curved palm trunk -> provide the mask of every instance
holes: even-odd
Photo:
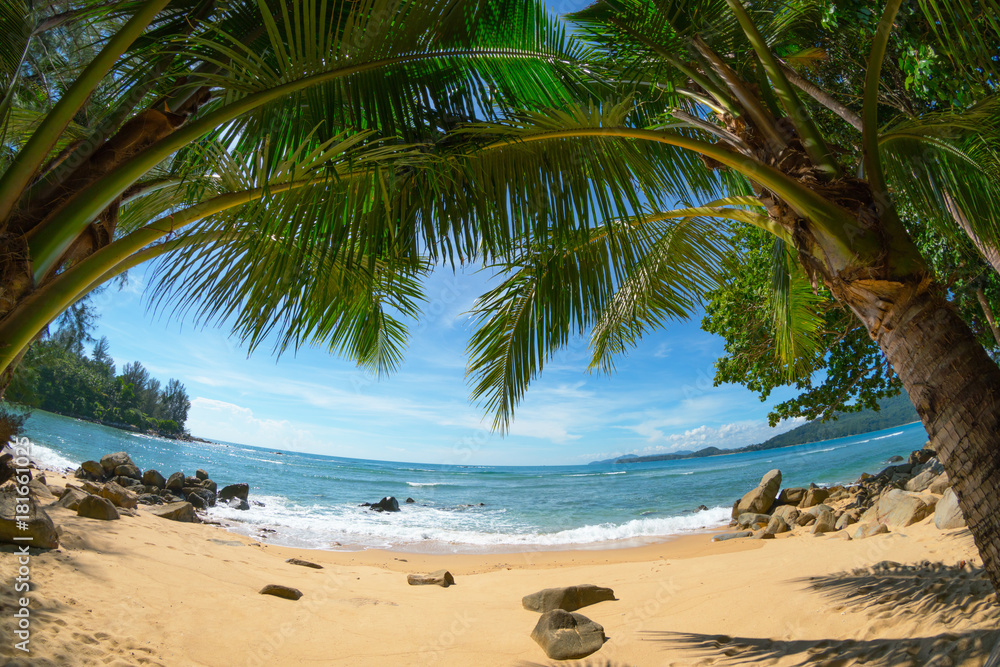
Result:
[[[1000,369],[984,350],[966,324],[929,279],[920,282],[860,281],[847,285],[842,296],[858,317],[863,321],[899,376],[913,403],[948,474],[994,587],[1000,592]]]

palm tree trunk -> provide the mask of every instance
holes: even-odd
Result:
[[[897,373],[915,406],[930,437],[931,443],[948,474],[993,586],[1000,592],[1000,369],[986,353],[966,324],[928,278],[918,282],[858,281],[848,286],[845,292],[849,305],[864,322]]]

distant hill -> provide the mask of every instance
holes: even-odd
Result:
[[[827,422],[813,421],[771,438],[765,442],[736,449],[724,450],[714,447],[709,447],[693,452],[680,451],[668,454],[644,456],[629,455],[593,463],[630,463],[677,460],[766,450],[856,435],[894,427],[920,420],[917,412],[907,397],[902,395],[879,401],[880,411],[866,410],[855,413],[837,413],[836,418]]]

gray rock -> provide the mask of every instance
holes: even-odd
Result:
[[[214,506],[216,501],[216,495],[212,492],[202,487],[184,487],[183,491],[185,498],[199,509],[204,509],[210,506]],[[201,506],[196,505],[195,497],[199,498]]]
[[[965,527],[966,523],[964,516],[958,502],[957,495],[953,488],[948,488],[941,499],[937,504],[935,508],[934,517],[935,526],[939,529],[944,530]]]
[[[138,503],[138,495],[114,482],[109,482],[103,486],[98,493],[99,496],[108,500],[115,506],[130,509],[134,509]]]
[[[813,514],[806,512],[802,512],[797,518],[795,522],[797,526],[808,526],[816,522],[817,518],[815,514]]]
[[[859,513],[855,510],[850,510],[845,512],[838,518],[835,526],[835,530],[840,531],[857,522],[859,518]]]
[[[409,585],[437,585],[443,587],[447,587],[455,583],[453,575],[446,570],[440,570],[426,575],[420,574],[408,574],[407,581]]]
[[[772,516],[765,530],[767,532],[773,535],[784,533],[790,530],[788,523],[780,516]]]
[[[192,505],[187,502],[171,502],[156,506],[150,506],[145,509],[152,514],[161,518],[182,522],[201,523],[201,519],[197,516]]]
[[[550,659],[560,660],[580,659],[592,654],[601,648],[606,640],[603,627],[580,614],[557,609],[542,614],[531,634],[532,639],[541,646]]]
[[[141,480],[141,471],[137,466],[129,464],[121,465],[115,468],[114,475],[131,478],[137,480]]]
[[[829,498],[830,494],[829,490],[822,488],[809,488],[799,506],[802,509],[809,508],[822,503]]]
[[[781,517],[788,525],[793,525],[801,513],[796,507],[789,505],[782,505],[775,508],[772,514],[773,517]]]
[[[141,481],[137,479],[124,476],[115,476],[110,480],[127,489],[133,489],[137,492],[141,489],[145,488]]]
[[[185,497],[188,503],[190,503],[195,510],[203,510],[207,509],[207,503],[201,496],[193,492],[189,492],[189,488],[185,488]]]
[[[818,504],[807,509],[806,512],[815,516],[819,516],[820,513],[825,512],[832,512],[834,511],[832,507],[828,505],[824,504]]]
[[[298,600],[303,596],[302,592],[294,588],[286,586],[274,584],[270,584],[263,587],[258,593],[264,595],[269,595],[291,600]]]
[[[78,509],[80,502],[89,495],[81,490],[68,487],[63,495],[55,504],[58,506],[75,511]]]
[[[203,481],[202,486],[213,494],[213,500],[217,490],[217,483],[211,479],[207,479]]]
[[[415,502],[415,500],[413,498],[409,497],[404,501],[408,504],[416,503]]]
[[[288,558],[285,562],[290,564],[316,569],[323,569],[323,566],[312,562],[296,558]]]
[[[89,460],[82,463],[80,467],[91,477],[96,480],[101,479],[105,474],[105,470],[99,462]]]
[[[127,453],[123,451],[105,455],[101,458],[100,463],[106,474],[112,474],[117,467],[124,465],[135,465]]]
[[[836,519],[832,511],[824,510],[816,514],[816,520],[812,528],[812,534],[819,534],[831,532],[835,531]]]
[[[942,472],[935,478],[927,489],[932,493],[943,495],[947,489],[951,486],[949,477],[946,472]]]
[[[765,540],[770,539],[774,539],[775,535],[767,531],[765,527],[757,530],[752,534],[750,539]]]
[[[375,511],[396,512],[400,511],[399,504],[395,497],[390,496],[384,497],[377,503],[370,505],[370,509]]]
[[[37,500],[49,502],[55,500],[55,496],[44,482],[44,477],[38,477],[30,481],[28,485],[29,491]]]
[[[116,520],[120,519],[120,515],[113,503],[106,498],[94,495],[89,495],[81,500],[78,506],[77,511],[78,516],[83,517],[101,520]]]
[[[796,488],[788,488],[781,490],[775,502],[776,505],[786,505],[797,506],[804,499],[807,489],[805,488],[798,487]]]
[[[765,474],[757,487],[744,495],[738,505],[739,514],[750,512],[762,514],[766,513],[771,509],[781,484],[781,471],[776,469]]]
[[[849,534],[855,540],[863,539],[877,535],[890,533],[888,527],[884,524],[867,523],[862,523],[856,524],[853,529]]]
[[[24,509],[18,501],[20,496],[18,486],[11,482],[7,482],[0,489],[0,543],[51,549],[59,547],[59,538],[55,527],[49,515],[29,496],[27,512],[19,511]],[[18,527],[18,521],[25,522],[27,526]],[[30,541],[13,539],[17,538],[31,537]],[[9,559],[8,564],[13,565],[13,557],[3,557]]]
[[[245,501],[248,500],[249,485],[245,483],[239,483],[226,486],[222,488],[218,495],[219,500],[225,502],[233,498],[238,498]]]
[[[147,493],[138,495],[138,503],[144,505],[161,505],[164,503],[164,499],[157,494],[151,493]]]
[[[887,461],[889,463],[894,463],[903,461],[905,459],[901,456],[899,455],[895,455],[890,457]]]
[[[158,489],[166,488],[166,479],[156,469],[148,469],[142,476],[143,485],[155,487]]]
[[[885,524],[890,527],[906,527],[924,519],[933,512],[936,500],[931,496],[918,494],[897,489],[891,489],[880,497],[876,503],[861,517],[862,522]]]
[[[169,476],[165,484],[165,488],[172,491],[181,491],[184,485],[184,474],[181,472],[175,472]]]
[[[737,520],[737,524],[742,528],[748,528],[754,530],[767,526],[772,516],[765,514],[760,514],[749,512],[745,512],[740,514]]]
[[[528,610],[542,613],[556,609],[560,609],[571,612],[589,605],[604,601],[614,601],[615,597],[612,589],[589,584],[545,589],[522,597],[522,606]]]
[[[246,500],[239,498],[232,498],[227,501],[223,504],[232,509],[242,510],[245,511],[250,509],[250,506]]]
[[[184,487],[202,487],[202,480],[197,477],[189,476],[184,478]]]
[[[209,479],[209,475],[206,471],[202,469],[198,469],[195,474],[196,478],[200,480],[205,480]]]
[[[721,533],[712,537],[713,542],[725,541],[733,539],[746,538],[753,535],[753,531],[737,531],[739,532]]]

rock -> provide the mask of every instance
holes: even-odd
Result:
[[[937,528],[943,530],[965,527],[966,523],[964,516],[958,502],[957,495],[953,488],[948,488],[937,505],[934,514],[934,523]]]
[[[820,512],[833,512],[833,508],[831,506],[824,504],[818,504],[806,510],[806,512],[815,516],[819,516]]]
[[[384,497],[377,503],[371,504],[370,509],[376,511],[396,512],[400,511],[398,502],[395,497],[388,496],[390,497]]]
[[[835,526],[835,530],[840,531],[857,522],[859,518],[859,514],[857,510],[851,510],[845,512],[839,517]]]
[[[764,527],[770,522],[771,516],[766,514],[758,514],[749,512],[745,512],[740,515],[737,520],[737,523],[740,527],[747,528],[754,530]]]
[[[103,489],[104,485],[102,484],[93,483],[85,480],[82,484],[83,490],[88,493],[97,495]]]
[[[812,528],[812,534],[819,534],[831,532],[835,531],[836,519],[833,513],[827,510],[824,510],[816,514],[816,520]]]
[[[736,532],[716,534],[712,538],[712,542],[726,541],[732,539],[746,538],[752,536],[752,531],[740,531]]]
[[[850,535],[855,540],[863,539],[881,534],[885,534],[890,532],[888,528],[885,524],[864,523],[859,523],[854,528]]]
[[[239,483],[226,486],[222,488],[218,495],[219,500],[224,502],[234,498],[238,498],[245,501],[248,500],[249,485],[245,483]]]
[[[101,463],[91,460],[82,462],[80,467],[92,478],[99,481],[105,474],[105,470]]]
[[[934,509],[934,503],[931,497],[896,489],[891,489],[880,497],[876,503],[862,516],[861,521],[884,524],[890,527],[905,527],[922,520],[931,514]]]
[[[731,519],[735,522],[738,517],[740,513],[739,507],[740,503],[740,500],[735,500],[731,513]]]
[[[781,517],[786,523],[790,525],[794,524],[801,512],[796,507],[789,505],[784,505],[776,507],[771,515],[774,517]]]
[[[61,507],[75,511],[78,509],[80,502],[89,495],[81,490],[74,488],[68,487],[63,495],[55,504]]]
[[[141,479],[141,471],[137,466],[129,464],[121,465],[115,468],[114,474],[118,476],[127,477],[138,480]]]
[[[36,499],[50,502],[55,500],[55,496],[44,482],[44,477],[38,477],[31,480],[28,485],[29,493],[35,496]]]
[[[117,467],[125,465],[135,465],[126,452],[118,452],[103,456],[99,462],[106,474],[111,475]]]
[[[316,569],[323,569],[323,566],[312,562],[296,558],[288,558],[285,562],[290,564]]]
[[[19,511],[24,509],[18,501],[19,495],[17,486],[11,482],[7,482],[0,489],[0,543],[49,549],[57,548],[59,544],[58,534],[50,517],[34,500],[29,498],[27,512]],[[5,556],[5,560],[11,568],[10,573],[15,570],[13,556]],[[26,523],[26,527],[18,527],[18,521]],[[13,539],[31,537],[30,541]]]
[[[452,574],[446,570],[440,570],[427,575],[415,574],[408,574],[407,581],[409,585],[438,585],[443,587],[447,587],[454,584],[455,582]]]
[[[405,503],[410,504],[415,503],[415,501],[413,498],[409,497],[407,499],[406,497]]]
[[[709,508],[705,505],[699,505],[696,511],[708,511]]]
[[[558,609],[543,613],[531,633],[532,639],[538,643],[550,659],[560,660],[580,659],[592,654],[601,648],[606,640],[603,627],[580,614]]]
[[[286,586],[274,584],[270,584],[263,587],[258,594],[269,595],[291,600],[297,600],[301,598],[303,594],[297,589]]]
[[[197,469],[195,475],[195,477],[200,480],[208,480],[209,476],[207,472],[202,469]]]
[[[901,456],[899,455],[895,455],[890,457],[887,461],[889,463],[894,463],[903,461],[905,459]]]
[[[137,479],[123,476],[115,476],[110,480],[127,489],[133,489],[137,492],[145,488],[141,481]]]
[[[773,535],[784,533],[790,530],[788,523],[780,516],[772,516],[765,530],[767,532]]]
[[[795,522],[797,526],[808,526],[816,522],[817,518],[815,514],[813,514],[806,512],[802,512],[797,518]]]
[[[738,504],[739,514],[750,512],[762,514],[766,513],[771,509],[781,484],[781,471],[776,469],[765,474],[757,487],[745,494]]]
[[[161,505],[164,503],[164,499],[159,495],[152,493],[145,493],[138,496],[137,503],[145,505]]]
[[[766,528],[762,528],[757,530],[751,535],[750,539],[766,540],[767,539],[774,539],[775,537],[774,533],[769,533]]]
[[[245,511],[250,509],[250,506],[247,501],[240,498],[232,498],[224,503],[226,506],[232,509],[242,510]]]
[[[217,489],[217,483],[210,479],[205,479],[202,484],[203,488],[211,492],[213,497],[213,503],[214,505],[214,500]]]
[[[207,509],[207,503],[203,497],[193,492],[188,492],[190,488],[185,488],[185,497],[188,503],[190,503],[195,510],[203,510]]]
[[[544,589],[521,598],[523,609],[542,613],[557,609],[569,612],[603,601],[612,601],[616,599],[612,589],[589,584],[557,588]]]
[[[775,502],[776,505],[788,505],[797,506],[804,499],[807,489],[799,487],[795,488],[788,488],[781,490]]]
[[[91,477],[82,467],[76,469],[73,476],[77,479],[84,480],[91,479]],[[0,463],[0,480],[6,481],[12,477],[7,475],[7,466],[10,464],[4,463]]]
[[[165,484],[165,488],[172,491],[181,491],[184,485],[184,474],[181,472],[175,472],[169,476]]]
[[[114,506],[130,509],[134,509],[138,503],[138,495],[114,482],[109,482],[97,493],[101,497],[107,499],[112,502]]]
[[[141,481],[147,486],[152,486],[158,489],[166,488],[166,480],[156,469],[148,469],[142,476]]]
[[[216,495],[207,489],[200,487],[184,487],[182,491],[186,499],[199,509],[203,509],[215,505],[216,499]],[[196,496],[200,501],[201,507],[195,504]]]
[[[932,493],[943,495],[950,486],[950,481],[946,472],[941,472],[932,482],[927,489]]]
[[[869,473],[865,472],[863,472],[857,481],[857,484],[860,484],[868,480],[874,478],[872,477],[874,476]]]
[[[195,513],[193,506],[187,502],[170,502],[157,506],[151,506],[145,509],[152,514],[161,518],[182,522],[201,523],[201,519]]]
[[[907,481],[904,487],[906,491],[919,492],[926,490],[939,474],[932,469],[926,469],[921,472]]]
[[[822,488],[810,488],[807,491],[802,501],[799,505],[800,508],[809,508],[824,502],[830,495],[829,490]]]
[[[202,480],[197,477],[189,476],[184,478],[184,487],[202,487]]]
[[[100,496],[92,495],[88,495],[78,503],[77,516],[101,520],[116,520],[120,519],[120,515],[115,506],[109,499]]]
[[[911,452],[908,461],[910,464],[917,465],[923,464],[936,456],[936,451],[925,447],[925,448]]]

